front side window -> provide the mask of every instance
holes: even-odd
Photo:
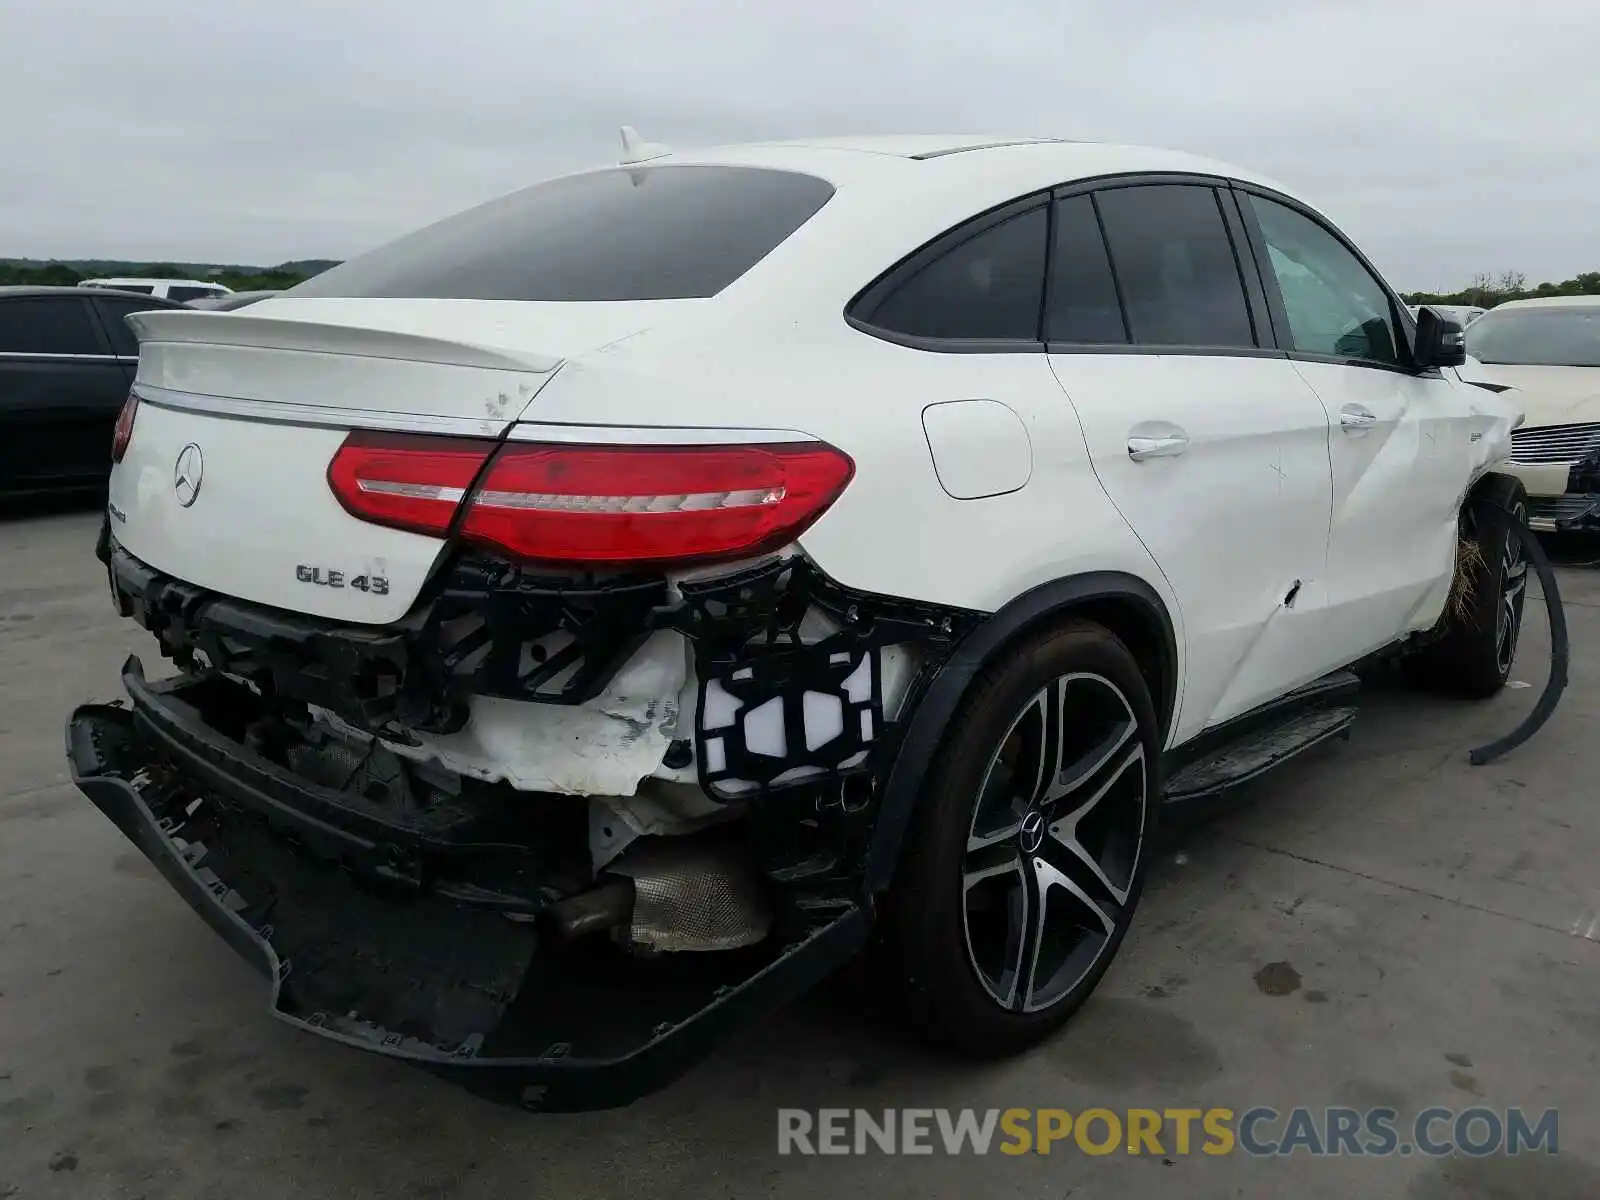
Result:
[[[1552,307],[1493,309],[1472,322],[1465,330],[1467,354],[1487,364],[1600,367],[1600,307]]]
[[[1109,189],[1096,194],[1096,202],[1121,291],[1132,341],[1142,346],[1253,348],[1256,344],[1247,299],[1231,239],[1214,188],[1188,184],[1152,184]]]
[[[858,314],[869,324],[888,331],[921,338],[1038,341],[1040,334],[1040,318],[1044,284],[1048,222],[1047,209],[1043,205],[986,229],[958,243],[899,284],[870,312]]]
[[[1285,205],[1253,195],[1246,197],[1257,218],[1267,249],[1270,268],[1278,284],[1288,321],[1290,348],[1296,352],[1399,365],[1399,338],[1388,292],[1351,251],[1327,228]]]
[[[296,297],[369,297],[589,302],[712,297],[753,267],[811,218],[833,196],[833,186],[821,178],[793,172],[741,167],[684,165],[611,169],[549,180],[448,219],[321,273],[291,290]]]
[[[104,353],[94,330],[84,300],[76,296],[8,300],[0,304],[0,352],[49,355],[100,355]]]

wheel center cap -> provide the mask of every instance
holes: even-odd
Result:
[[[1045,831],[1045,820],[1043,815],[1038,809],[1029,811],[1021,821],[1019,829],[1019,841],[1022,851],[1027,854],[1033,854],[1043,842]]]

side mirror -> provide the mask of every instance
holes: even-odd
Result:
[[[1416,366],[1422,370],[1446,367],[1459,367],[1466,361],[1466,355],[1463,326],[1443,316],[1430,306],[1423,306],[1418,310],[1416,322],[1417,330],[1415,354]]]

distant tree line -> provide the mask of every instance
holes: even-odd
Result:
[[[1407,304],[1439,304],[1489,308],[1504,302],[1523,299],[1562,296],[1600,294],[1600,271],[1582,273],[1559,283],[1543,282],[1532,288],[1528,287],[1526,274],[1515,271],[1508,271],[1497,274],[1478,273],[1466,289],[1452,293],[1416,292],[1402,295]]]
[[[88,278],[129,276],[139,277],[191,278],[218,283],[235,291],[288,289],[335,264],[331,261],[311,260],[265,268],[229,265],[218,270],[166,263],[94,262],[41,262],[30,260],[0,260],[0,285],[73,286]]]

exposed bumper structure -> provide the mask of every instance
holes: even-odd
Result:
[[[188,904],[270,979],[273,1014],[321,1037],[402,1059],[498,1101],[557,1112],[621,1105],[666,1083],[737,1026],[803,992],[862,947],[871,924],[872,893],[906,821],[906,803],[887,804],[883,790],[921,695],[979,615],[846,591],[795,557],[703,582],[542,577],[482,559],[457,562],[401,623],[377,628],[304,617],[233,600],[150,569],[104,534],[100,548],[118,610],[151,631],[182,674],[153,683],[133,657],[122,671],[129,706],[85,706],[72,715],[67,738],[74,782],[159,868]],[[691,661],[695,716],[679,731],[679,788],[696,781],[715,819],[674,837],[640,835],[619,857],[594,858],[592,794],[526,790],[506,778],[471,777],[417,751],[474,724],[482,697],[519,708],[529,736],[606,688],[650,635],[682,637]],[[894,661],[921,663],[920,674],[890,687]]]
[[[133,707],[85,706],[72,714],[66,746],[75,783],[156,866],[187,903],[270,981],[273,1015],[317,1036],[408,1062],[498,1102],[553,1112],[625,1105],[679,1075],[731,1029],[799,994],[861,948],[869,927],[868,912],[856,903],[817,909],[809,923],[757,948],[639,960],[600,940],[563,944],[546,937],[532,915],[495,903],[482,881],[451,879],[448,861],[465,847],[448,832],[417,830],[338,811],[313,786],[295,786],[243,745],[230,745],[188,715],[179,685],[146,684],[135,659],[124,671]],[[386,862],[395,853],[430,875],[427,886]]]

